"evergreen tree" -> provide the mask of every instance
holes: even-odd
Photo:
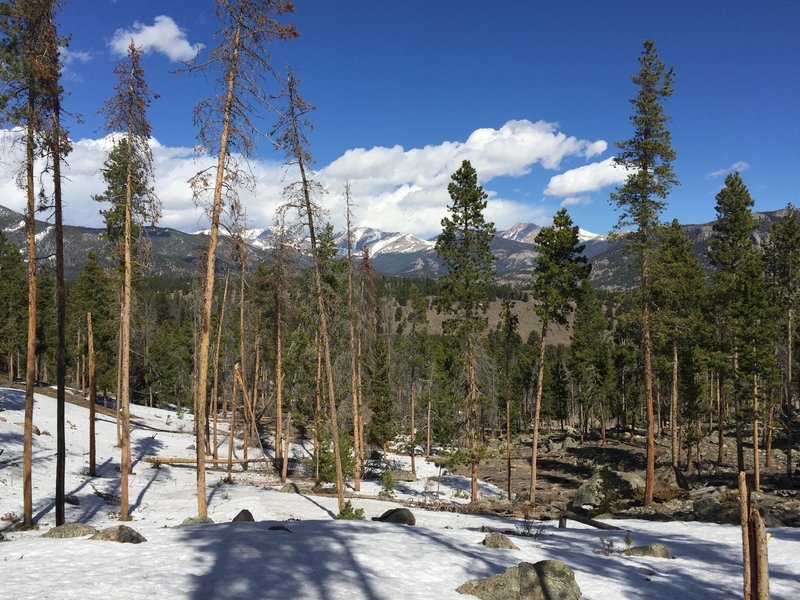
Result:
[[[372,414],[368,428],[369,441],[380,446],[385,454],[387,450],[387,443],[397,435],[397,421],[394,408],[394,403],[389,380],[389,367],[387,359],[385,337],[378,334],[374,347],[374,352],[367,376],[367,385],[369,397],[369,404]]]
[[[26,289],[25,266],[18,247],[7,242],[4,232],[0,231],[0,356],[5,357],[10,382],[14,380],[14,367],[16,358],[25,348],[25,332],[27,306],[25,293]]]
[[[800,289],[800,212],[790,203],[783,217],[772,225],[770,232],[770,239],[765,251],[765,262],[767,273],[773,284],[773,291],[778,305],[783,311],[782,325],[785,331],[784,366],[784,387],[783,414],[787,437],[786,452],[787,461],[786,466],[787,477],[792,478],[793,474],[792,461],[793,413],[795,398],[794,363],[794,337],[795,317]]]
[[[641,316],[645,398],[647,414],[647,449],[644,505],[649,507],[653,500],[655,453],[654,436],[655,419],[653,405],[652,345],[650,327],[651,293],[651,266],[656,232],[669,190],[677,182],[672,165],[675,153],[671,146],[671,135],[667,127],[668,116],[663,112],[662,101],[672,95],[673,70],[667,70],[658,55],[654,42],[649,39],[644,42],[644,49],[639,59],[641,69],[631,79],[638,88],[638,93],[631,101],[634,110],[631,119],[634,129],[634,137],[616,144],[620,151],[614,162],[629,172],[624,184],[611,194],[611,199],[620,211],[618,229],[632,228],[625,236],[626,245],[637,259],[640,270]]]
[[[604,313],[602,304],[593,285],[588,280],[583,283],[576,305],[570,349],[569,365],[576,388],[576,394],[582,416],[588,415],[593,406],[598,405],[603,423],[606,415],[604,405],[612,373],[610,368],[611,350],[609,346],[608,320]],[[580,429],[582,440],[586,433],[586,420],[582,419]]]
[[[541,339],[540,354],[533,422],[533,435],[530,489],[530,503],[535,506],[535,487],[537,479],[538,437],[545,369],[545,351],[548,329],[552,325],[567,326],[569,317],[583,281],[588,277],[590,270],[587,258],[582,255],[585,246],[579,243],[578,233],[580,229],[574,225],[566,209],[561,209],[555,214],[552,226],[542,228],[535,237],[538,253],[533,278],[533,295],[537,302],[534,309],[541,323]]]
[[[678,467],[678,420],[680,409],[678,401],[679,379],[679,353],[690,354],[695,341],[701,337],[697,334],[703,326],[702,308],[705,302],[705,276],[701,264],[692,250],[691,243],[683,228],[676,219],[661,231],[659,247],[653,262],[653,284],[654,328],[657,338],[663,340],[669,349],[672,365],[672,376],[670,411],[671,454],[673,467]]]
[[[468,386],[468,415],[469,461],[471,469],[471,501],[477,500],[477,469],[479,460],[478,441],[478,393],[475,370],[476,345],[480,334],[486,327],[487,322],[484,316],[487,308],[489,287],[492,280],[494,256],[490,247],[495,231],[494,224],[485,221],[483,214],[488,196],[478,184],[477,172],[466,159],[457,171],[452,175],[448,190],[452,203],[448,208],[450,215],[442,220],[443,232],[438,236],[435,248],[446,269],[446,273],[441,276],[441,291],[435,302],[437,311],[448,315],[443,324],[444,333],[464,341]]]
[[[764,376],[770,368],[771,354],[768,349],[771,338],[771,318],[762,257],[753,246],[751,236],[755,223],[752,213],[753,200],[739,173],[727,175],[724,188],[716,195],[717,218],[713,227],[713,235],[709,243],[709,258],[716,269],[712,276],[712,300],[715,307],[716,323],[721,351],[731,359],[730,372],[733,378],[737,447],[737,467],[740,472],[744,470],[742,426],[749,419],[745,409],[749,397],[751,404],[754,431],[754,461],[756,485],[758,487],[758,437],[755,432],[758,427],[758,378]]]

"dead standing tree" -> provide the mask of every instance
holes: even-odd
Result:
[[[296,80],[290,70],[287,79],[287,94],[288,105],[285,111],[281,114],[275,131],[277,144],[283,149],[286,155],[287,164],[298,167],[300,180],[288,186],[284,192],[292,205],[298,208],[305,220],[308,227],[314,273],[319,321],[319,335],[324,365],[329,406],[330,431],[332,440],[336,475],[336,485],[339,510],[344,509],[344,478],[342,468],[332,363],[331,359],[327,310],[320,269],[315,224],[315,216],[319,209],[312,196],[322,188],[311,176],[307,168],[314,162],[309,149],[309,143],[304,130],[311,127],[306,115],[315,109],[298,94]]]
[[[51,72],[47,64],[47,50],[43,45],[45,31],[50,25],[54,4],[53,0],[31,0],[27,2],[7,3],[0,5],[2,13],[0,37],[0,108],[3,122],[24,129],[25,160],[18,178],[20,187],[26,190],[27,203],[25,216],[27,257],[28,306],[25,403],[23,445],[23,524],[25,528],[33,527],[32,506],[32,434],[34,390],[36,375],[36,330],[37,286],[35,214],[36,209],[35,160],[41,149],[45,115],[43,84],[42,79]]]
[[[201,69],[214,69],[220,73],[221,94],[200,102],[195,110],[195,120],[200,128],[198,137],[201,146],[218,157],[216,165],[198,173],[191,182],[197,199],[211,192],[209,243],[205,264],[198,350],[195,408],[197,461],[197,510],[199,518],[207,516],[207,506],[205,478],[205,429],[202,425],[205,421],[212,306],[216,255],[223,202],[235,197],[239,173],[232,156],[235,152],[247,158],[254,150],[250,132],[257,131],[252,118],[271,103],[264,89],[264,77],[275,73],[269,63],[268,43],[276,39],[286,39],[298,36],[294,26],[281,23],[278,19],[287,13],[293,12],[293,4],[287,0],[216,0],[216,15],[222,26],[218,37],[219,43],[204,63],[195,63],[189,66],[189,72]]]
[[[121,132],[123,137],[119,147],[125,151],[121,161],[124,166],[124,183],[119,181],[116,187],[123,197],[108,197],[113,204],[111,211],[122,209],[123,282],[120,318],[120,395],[117,402],[121,416],[121,503],[120,520],[129,520],[128,481],[131,468],[130,425],[130,340],[132,299],[134,215],[154,223],[160,214],[160,205],[151,185],[153,171],[150,145],[151,127],[146,112],[154,96],[146,82],[141,64],[141,53],[131,41],[126,57],[119,62],[114,71],[118,78],[113,94],[106,102],[102,110],[106,120],[106,129],[110,132]],[[109,180],[109,189],[114,184]]]

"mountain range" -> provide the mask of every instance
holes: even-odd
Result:
[[[358,257],[366,247],[377,273],[388,275],[424,277],[440,274],[443,267],[434,249],[435,239],[426,240],[407,233],[383,231],[367,227],[359,227],[353,231],[353,253]],[[147,227],[145,231],[151,247],[151,274],[161,276],[191,276],[196,274],[198,261],[206,238],[205,232],[188,233],[169,228]],[[527,283],[536,260],[535,236],[542,227],[532,223],[520,223],[497,232],[491,245],[496,257],[496,273],[501,282]],[[578,236],[585,247],[584,253],[593,265],[592,278],[597,285],[609,289],[626,289],[635,281],[635,273],[621,241],[581,229]],[[64,225],[65,269],[67,277],[75,276],[82,268],[88,254],[92,252],[109,263],[110,252],[104,229]],[[8,241],[24,248],[25,244],[24,215],[0,205],[0,227]],[[247,248],[251,266],[266,257],[272,242],[272,232],[268,229],[253,229],[246,232]],[[708,241],[713,231],[713,223],[684,226],[696,253],[705,264]],[[53,224],[37,220],[37,256],[53,259],[55,249]],[[755,245],[763,245],[768,237],[769,224],[783,216],[784,210],[754,214],[757,226],[752,235]],[[230,237],[221,235],[217,268],[224,271],[232,246]],[[342,253],[346,253],[347,241],[346,232],[334,234],[334,241]],[[307,247],[307,240],[297,240],[300,247]]]

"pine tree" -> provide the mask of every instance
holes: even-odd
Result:
[[[709,243],[709,259],[716,270],[712,276],[712,299],[715,310],[719,342],[722,350],[731,360],[730,372],[733,378],[737,447],[737,467],[740,472],[744,470],[742,427],[747,418],[745,410],[747,399],[751,398],[754,435],[754,463],[757,488],[759,467],[758,438],[755,432],[758,428],[758,401],[759,395],[758,378],[764,376],[770,368],[771,354],[768,350],[772,320],[762,258],[753,246],[751,236],[755,223],[752,213],[753,200],[739,173],[727,175],[724,188],[716,195],[717,218],[713,227],[713,235]]]
[[[397,422],[389,378],[389,367],[387,359],[385,336],[379,334],[376,339],[373,356],[369,365],[367,377],[367,387],[369,398],[369,404],[372,414],[368,428],[368,437],[369,441],[380,446],[385,454],[388,443],[397,435]]]
[[[8,243],[4,233],[0,230],[0,355],[7,358],[9,382],[14,380],[14,359],[25,347],[26,290],[25,267],[19,248],[12,244]]]
[[[793,352],[795,317],[800,289],[800,212],[790,203],[783,217],[771,226],[769,242],[765,251],[765,262],[767,273],[772,282],[775,296],[784,316],[782,325],[785,329],[784,372],[784,387],[783,414],[787,437],[786,452],[786,476],[791,479],[793,475],[792,461],[793,411],[795,399],[794,364],[795,357]]]
[[[541,323],[541,341],[537,382],[533,421],[533,434],[530,491],[530,503],[535,506],[535,488],[537,480],[538,438],[545,369],[545,351],[548,329],[551,325],[566,326],[583,281],[588,277],[590,270],[587,258],[582,255],[585,246],[580,244],[578,236],[579,228],[574,225],[566,209],[561,209],[555,214],[552,226],[544,227],[538,232],[534,241],[537,246],[537,260],[533,277],[533,296],[537,302],[534,309]]]
[[[631,119],[634,128],[634,137],[616,144],[620,151],[614,162],[629,172],[624,184],[611,194],[611,199],[621,212],[618,225],[619,229],[634,228],[625,235],[626,244],[639,264],[640,280],[643,366],[644,370],[644,388],[647,417],[647,449],[644,505],[651,506],[653,499],[655,455],[654,435],[655,419],[653,408],[652,346],[650,326],[651,263],[657,229],[669,190],[677,182],[672,165],[676,155],[671,146],[671,135],[667,127],[668,116],[663,112],[662,101],[672,95],[673,71],[666,68],[658,56],[654,42],[649,39],[644,42],[644,49],[639,59],[641,67],[639,73],[630,77],[639,90],[631,102],[634,110]]]
[[[654,257],[652,282],[653,286],[652,301],[654,308],[654,328],[657,338],[663,340],[670,349],[672,364],[672,377],[670,411],[671,454],[673,467],[678,467],[678,421],[680,412],[678,401],[679,379],[679,352],[688,352],[703,325],[702,310],[705,300],[705,276],[702,266],[693,251],[687,234],[676,219],[669,226],[664,228],[660,236],[658,250]]]
[[[451,216],[442,219],[443,232],[438,236],[435,248],[446,269],[446,273],[440,277],[441,291],[435,302],[437,311],[448,315],[443,324],[445,334],[463,341],[468,378],[468,425],[469,459],[471,470],[471,501],[477,500],[477,469],[479,460],[478,441],[478,393],[475,369],[476,346],[479,336],[487,324],[485,316],[488,303],[488,289],[493,277],[493,266],[494,256],[490,247],[495,231],[494,224],[485,221],[483,214],[488,196],[478,184],[477,172],[466,159],[453,175],[447,189],[453,203],[448,207]]]
[[[126,57],[117,64],[114,72],[118,78],[113,94],[106,102],[103,109],[106,120],[106,128],[109,132],[122,131],[125,142],[117,146],[118,154],[108,159],[104,169],[104,178],[110,184],[105,196],[112,200],[112,208],[105,213],[109,229],[119,224],[119,212],[122,212],[122,259],[123,273],[122,300],[120,312],[120,363],[121,396],[117,399],[121,412],[121,503],[120,520],[129,520],[128,481],[131,468],[130,434],[131,368],[130,363],[133,263],[134,197],[137,201],[137,213],[142,210],[154,223],[159,213],[158,203],[149,184],[153,172],[150,145],[151,127],[146,112],[154,97],[146,82],[141,64],[141,51],[131,42]]]
[[[569,364],[576,387],[577,397],[582,415],[587,415],[594,405],[598,405],[602,419],[605,419],[605,403],[611,376],[609,364],[611,357],[608,326],[608,320],[604,313],[602,304],[593,285],[588,280],[583,283],[576,304],[570,350]],[[580,428],[582,439],[586,432],[583,422]]]

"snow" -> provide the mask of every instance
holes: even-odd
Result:
[[[615,521],[624,531],[599,531],[570,522],[567,529],[558,529],[553,522],[544,523],[538,536],[513,536],[519,551],[483,548],[481,526],[520,531],[525,524],[518,520],[413,509],[418,525],[412,527],[370,521],[334,521],[335,497],[279,493],[277,479],[257,470],[234,472],[234,484],[221,483],[223,472],[208,471],[209,514],[216,524],[181,528],[183,519],[196,513],[195,470],[181,466],[154,468],[138,459],[145,455],[193,457],[192,415],[135,406],[132,445],[135,466],[131,480],[132,526],[149,540],[138,545],[90,541],[86,538],[48,539],[40,537],[54,522],[52,494],[55,465],[55,435],[55,406],[54,398],[36,394],[34,422],[44,433],[34,437],[33,497],[39,531],[15,532],[8,526],[0,546],[0,598],[212,598],[431,599],[440,600],[464,598],[454,590],[468,579],[495,574],[522,561],[559,559],[572,568],[586,600],[631,598],[720,600],[741,597],[741,533],[737,527],[697,523],[658,523],[632,520]],[[80,506],[67,505],[67,522],[86,522],[100,528],[117,525],[118,503],[104,501],[94,490],[118,496],[119,477],[114,417],[97,413],[98,478],[86,477],[88,444],[87,408],[66,404],[67,439],[66,492],[79,498]],[[23,392],[0,387],[0,516],[22,512],[21,470]],[[800,530],[774,527],[769,545],[771,599],[791,600],[800,597]],[[405,499],[432,500],[438,468],[419,458],[417,482],[398,483],[396,502],[354,497],[353,506],[364,509],[367,518],[378,515]],[[601,554],[602,539],[624,549],[625,530],[630,531],[634,545],[662,542],[678,557],[674,560]],[[461,500],[455,497],[469,482],[449,476],[440,488],[442,500]],[[254,513],[255,523],[229,523],[243,507]],[[380,484],[364,481],[361,494],[376,496]],[[483,494],[499,495],[499,489],[483,483]],[[409,457],[392,456],[392,460],[408,463]],[[293,451],[306,454],[309,449],[298,445]],[[280,524],[291,532],[269,529]],[[11,524],[0,520],[0,531]]]

